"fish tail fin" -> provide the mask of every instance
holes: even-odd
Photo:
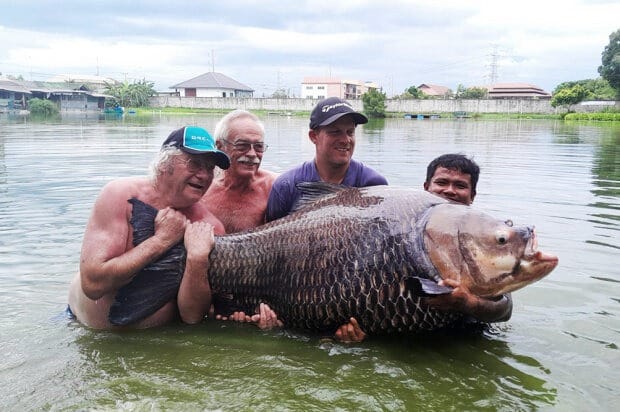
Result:
[[[158,260],[148,265],[136,274],[131,282],[119,289],[111,306],[108,318],[113,325],[128,325],[139,321],[154,313],[168,302],[176,298],[184,270],[186,253],[183,244],[179,243],[170,249]],[[137,199],[133,198],[128,201],[133,205],[132,216],[130,222],[133,228],[133,242],[135,246],[154,235],[154,223],[157,213],[157,209]]]

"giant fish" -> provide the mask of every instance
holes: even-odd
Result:
[[[389,186],[349,188],[322,183],[304,183],[298,186],[304,192],[297,211],[283,218],[244,232],[218,236],[210,256],[209,280],[216,312],[226,315],[237,309],[252,314],[260,302],[268,303],[287,327],[318,331],[332,331],[355,316],[363,330],[370,334],[412,333],[448,327],[464,316],[458,313],[436,311],[421,302],[422,297],[451,292],[450,288],[437,284],[443,278],[457,279],[473,293],[482,297],[492,297],[516,290],[544,277],[556,267],[559,258],[538,251],[533,227],[513,225],[512,221],[496,219],[469,206],[453,203],[425,191]],[[145,268],[118,292],[109,314],[110,321],[117,325],[128,325],[149,315],[176,296],[184,270],[185,250],[181,243],[169,250],[165,256]],[[154,234],[154,219],[158,210],[136,199],[131,199],[134,244],[138,244]]]

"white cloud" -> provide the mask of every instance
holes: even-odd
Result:
[[[214,69],[257,89],[257,95],[268,94],[280,87],[298,91],[303,76],[333,75],[350,79],[369,80],[382,84],[388,93],[399,93],[407,87],[423,83],[443,84],[449,87],[480,85],[488,81],[494,60],[500,81],[523,81],[539,85],[549,91],[561,82],[596,77],[601,53],[611,33],[619,28],[620,1],[550,0],[494,1],[428,0],[342,1],[329,4],[329,10],[309,1],[296,3],[238,1],[216,2],[150,2],[146,5],[108,0],[105,8],[96,3],[74,2],[67,6],[73,13],[61,13],[54,4],[39,1],[35,9],[25,0],[3,11],[0,17],[0,36],[6,40],[0,43],[0,72],[42,78],[65,73],[100,74],[120,79],[145,79],[155,81],[159,90]]]

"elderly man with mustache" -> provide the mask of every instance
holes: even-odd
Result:
[[[226,233],[233,233],[252,228],[265,223],[265,211],[270,191],[277,174],[260,168],[263,155],[268,147],[264,140],[265,129],[263,124],[256,115],[245,110],[234,110],[223,117],[217,124],[214,132],[217,148],[230,156],[230,167],[217,175],[202,200],[206,207],[223,223]],[[258,313],[251,316],[237,311],[230,316],[231,320],[256,323],[260,328],[269,328],[282,325],[272,310],[266,304],[261,304]],[[216,315],[217,319],[227,320],[228,317]]]
[[[232,233],[254,227],[287,214],[288,209],[276,216],[267,212],[267,206],[273,184],[277,177],[275,173],[259,169],[263,154],[267,147],[264,141],[265,127],[256,116],[244,110],[236,110],[224,116],[215,127],[214,135],[218,149],[227,153],[231,161],[230,167],[219,175],[213,182],[203,199],[210,211],[224,224],[227,233]],[[342,183],[352,186],[364,186],[376,184],[387,184],[386,180],[375,171],[351,159],[355,142],[355,129],[358,124],[367,122],[367,118],[354,110],[346,101],[336,98],[330,98],[320,102],[312,112],[311,121],[310,139],[317,147],[317,168],[322,178],[310,179]],[[262,329],[283,326],[275,313],[267,304],[262,303],[255,314],[247,315],[243,312],[234,312],[229,318],[234,321],[255,323]],[[341,326],[335,334],[336,339],[342,341],[361,341],[365,335],[353,317],[350,323]],[[343,182],[334,180],[334,174],[347,174],[347,179]],[[215,315],[217,319],[228,320],[226,316]],[[348,172],[350,162],[354,163]],[[322,111],[323,105],[328,109]]]
[[[277,175],[273,172],[261,169],[260,164],[267,146],[264,140],[265,132],[264,126],[257,116],[245,110],[234,110],[223,117],[217,124],[214,132],[217,148],[225,152],[230,157],[231,163],[227,170],[222,170],[216,176],[204,197],[203,201],[207,207],[224,225],[226,233],[233,233],[252,228],[265,223],[265,214],[267,202],[272,185]]]

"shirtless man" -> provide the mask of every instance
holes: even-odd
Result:
[[[275,173],[259,169],[263,154],[267,147],[264,141],[265,132],[264,126],[257,116],[244,110],[235,110],[224,116],[216,125],[214,134],[218,148],[226,152],[231,160],[231,167],[216,178],[203,199],[211,212],[225,224],[227,234],[255,227],[264,223],[267,203],[272,185],[277,177]],[[234,321],[254,323],[262,329],[266,329],[283,326],[275,313],[267,304],[261,303],[256,314],[247,315],[243,312],[234,312],[229,318]],[[352,318],[352,324],[343,325],[336,334],[338,340],[353,340],[360,333],[356,321]],[[340,110],[338,119],[354,111],[346,106],[344,111]],[[216,319],[227,320],[228,318],[216,314]],[[357,162],[355,172],[360,173]],[[363,116],[356,113],[358,117]]]
[[[230,167],[217,175],[201,202],[223,223],[226,233],[233,233],[252,228],[265,223],[265,212],[270,189],[278,174],[260,168],[263,155],[268,146],[265,142],[265,127],[257,116],[245,110],[234,110],[226,115],[216,124],[214,135],[218,149],[227,153],[230,159]],[[256,314],[247,315],[243,312],[235,312],[230,316],[231,320],[254,323],[262,329],[266,329],[282,325],[268,305],[261,303]],[[228,318],[216,314],[216,319],[227,320]]]
[[[70,285],[68,301],[70,310],[80,323],[95,329],[108,329],[117,328],[108,321],[109,310],[118,289],[130,282],[137,272],[160,257],[167,250],[183,239],[187,252],[186,267],[177,297],[146,318],[130,327],[145,328],[161,325],[179,318],[186,323],[199,323],[203,318],[211,305],[211,291],[207,276],[209,254],[214,244],[213,234],[224,234],[224,227],[200,200],[211,184],[215,165],[225,170],[230,164],[228,155],[216,149],[213,139],[206,130],[192,125],[174,131],[169,135],[151,166],[151,177],[132,177],[113,180],[104,186],[95,203],[84,234],[79,272]],[[132,242],[132,227],[130,223],[132,207],[128,200],[134,197],[160,210],[155,221],[155,235],[135,247]]]
[[[233,233],[258,226],[265,223],[265,213],[268,197],[273,183],[277,175],[273,172],[260,168],[263,155],[268,146],[265,142],[265,131],[263,123],[253,114],[244,110],[234,110],[223,117],[216,125],[214,135],[218,149],[227,153],[230,158],[230,167],[217,175],[202,201],[206,206],[224,225],[226,233]]]

